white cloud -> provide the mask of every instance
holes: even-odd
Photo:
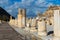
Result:
[[[27,8],[25,7],[29,8],[27,10],[27,15],[31,9],[32,11],[32,12],[36,14],[36,12],[42,10],[38,8],[33,7],[35,8],[29,7],[30,4],[31,6],[31,3],[35,0],[22,0],[22,2],[16,2],[12,5],[7,8],[6,10],[11,14],[13,13],[14,15],[17,10],[18,12],[18,9],[16,8],[22,7],[20,6]],[[40,1],[41,3],[44,1]],[[39,1],[37,1],[38,4],[39,2]],[[15,11],[14,13],[12,12]],[[32,14],[31,12],[30,14]],[[32,5],[33,5],[33,4],[32,3]],[[39,6],[40,5],[38,5],[38,6]]]
[[[5,9],[9,6],[9,0],[0,0],[0,7],[1,7]]]
[[[51,3],[49,3],[45,6],[49,6],[47,7],[52,6],[55,4]]]
[[[8,2],[10,1],[6,0],[0,0],[0,5],[3,6],[8,5]]]
[[[34,1],[35,0],[22,0],[22,3],[28,3],[28,4]]]
[[[46,1],[44,0],[37,0],[35,3],[38,5],[44,3]]]
[[[41,7],[46,7],[47,6],[47,7],[54,4],[53,3],[48,3],[46,0],[37,0],[36,2],[35,0],[22,0],[22,2],[16,2],[10,6],[5,9],[11,14],[15,14],[15,16],[17,11],[19,10],[16,8],[23,7],[23,8],[27,8],[27,14],[29,14],[29,12],[30,10],[33,11],[31,12],[32,13],[32,12],[36,14],[38,11],[46,10],[44,8],[41,9],[41,8],[37,8],[41,6]],[[33,3],[34,2],[34,5],[30,3]],[[34,6],[34,5],[36,5]],[[36,6],[36,7],[35,7]]]
[[[0,4],[8,3],[8,0],[0,0]]]
[[[36,6],[41,7],[47,7],[55,4],[52,4],[54,3],[48,2],[45,0],[37,0],[35,3]]]

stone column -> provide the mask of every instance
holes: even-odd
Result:
[[[38,35],[42,36],[46,36],[47,35],[46,30],[46,28],[45,21],[41,19],[39,20],[38,21],[38,25],[37,23],[38,27]]]
[[[31,27],[30,31],[32,32],[36,32],[37,31],[36,28],[36,20],[37,19],[33,18],[31,23]]]
[[[30,26],[29,20],[30,19],[26,18],[26,25],[25,29],[28,31],[30,31],[29,24]]]
[[[29,20],[30,19],[26,18],[26,27],[29,27]]]
[[[27,23],[26,24],[25,30],[29,32],[30,32],[30,30],[29,25],[31,24]]]
[[[32,18],[29,19],[30,28],[31,28]]]
[[[54,10],[54,39],[52,40],[60,40],[60,10]]]
[[[12,26],[12,16],[10,16],[10,20],[9,22]]]
[[[22,9],[22,17],[23,15],[22,20],[22,24],[24,28],[26,25],[26,9]]]
[[[18,27],[22,28],[22,11],[23,10],[19,9],[18,18]]]
[[[10,16],[10,21],[12,18],[12,16]]]

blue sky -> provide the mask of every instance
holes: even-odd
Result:
[[[32,17],[35,16],[38,12],[43,13],[46,11],[49,6],[54,5],[60,5],[60,0],[0,0],[0,7],[4,8],[5,10],[13,16],[16,17],[18,12],[18,8],[26,8],[26,14],[30,16],[28,17]]]

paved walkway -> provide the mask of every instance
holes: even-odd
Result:
[[[0,25],[0,40],[24,40],[23,36],[16,32],[8,23],[4,22],[3,21]]]
[[[25,40],[42,40],[37,34],[37,32],[35,32],[33,33],[25,29],[20,28],[10,24],[12,28],[22,35],[24,37],[25,35]]]

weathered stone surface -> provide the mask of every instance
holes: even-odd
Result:
[[[53,40],[60,40],[60,10],[54,10],[54,36]]]
[[[46,36],[47,35],[46,30],[46,28],[45,21],[41,20],[39,21],[38,22],[38,35],[42,36]]]
[[[24,40],[24,38],[18,33],[7,23],[2,23],[0,26],[0,40]]]

